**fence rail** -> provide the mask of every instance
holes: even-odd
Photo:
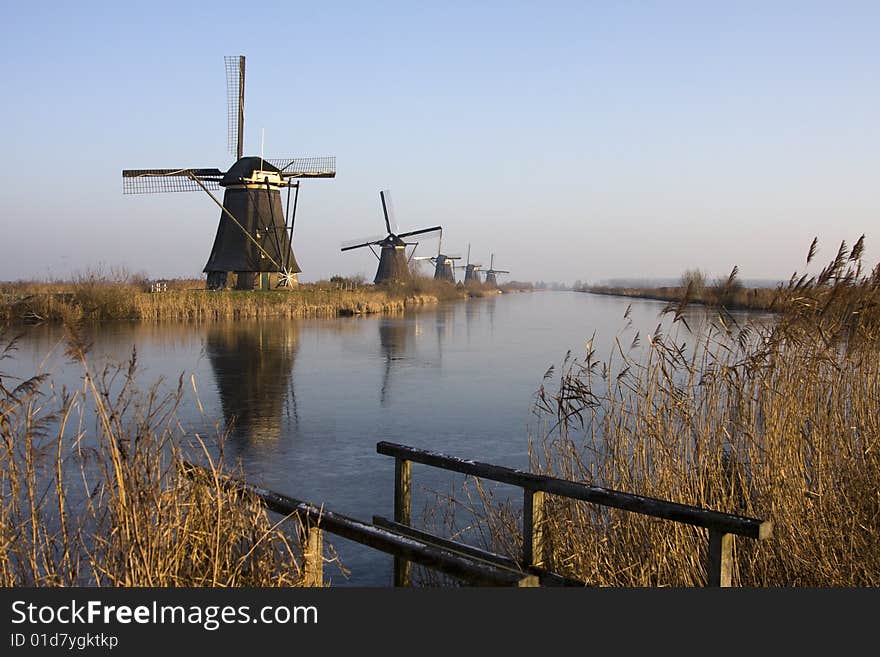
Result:
[[[483,463],[384,441],[377,444],[377,453],[395,458],[394,519],[390,520],[377,516],[369,523],[230,477],[221,477],[218,482],[224,487],[254,496],[266,508],[281,515],[298,517],[302,528],[305,585],[320,586],[323,582],[322,532],[326,531],[394,556],[394,586],[404,586],[410,583],[412,562],[474,584],[518,586],[585,586],[583,582],[551,572],[546,566],[544,535],[546,495],[556,495],[690,525],[708,530],[707,584],[711,586],[731,586],[733,541],[734,535],[762,541],[772,535],[772,522],[632,494],[491,464]],[[523,491],[523,534],[522,554],[519,560],[437,536],[411,527],[412,462],[521,487]],[[184,463],[184,474],[216,482],[214,475],[199,466]]]
[[[409,525],[411,498],[411,463],[418,463],[523,488],[523,539],[521,567],[527,569],[533,566],[542,567],[545,561],[543,536],[544,514],[544,495],[551,494],[708,529],[707,583],[711,586],[731,586],[733,537],[737,535],[762,541],[772,535],[772,522],[632,494],[496,465],[467,460],[413,447],[382,441],[377,444],[377,453],[395,457],[395,521],[404,525]],[[395,583],[402,586],[410,581],[409,565],[401,559],[395,564]]]
[[[542,582],[537,574],[522,571],[517,565],[498,561],[476,559],[465,550],[457,550],[457,544],[426,534],[420,536],[415,533],[399,532],[375,524],[370,524],[307,502],[230,477],[224,477],[219,480],[220,486],[256,497],[266,509],[287,516],[297,516],[303,528],[302,540],[305,558],[304,583],[308,586],[321,586],[323,582],[322,563],[322,532],[326,531],[336,535],[438,571],[473,584],[495,586],[537,586]],[[191,464],[184,464],[184,473],[191,478],[203,477],[210,482],[215,481],[214,476],[202,467]],[[545,583],[554,584],[555,580],[548,578]]]

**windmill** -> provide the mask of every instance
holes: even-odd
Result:
[[[486,285],[493,287],[497,287],[497,280],[496,275],[500,273],[511,273],[506,270],[494,270],[494,254],[491,254],[490,264],[490,268],[486,270],[485,277],[485,281]]]
[[[451,283],[455,284],[454,267],[453,260],[460,260],[461,256],[452,256],[441,253],[442,241],[442,233],[438,242],[437,256],[416,256],[413,260],[430,260],[435,266],[433,278],[436,280],[445,280]]]
[[[457,266],[457,268],[465,268],[464,284],[472,283],[480,283],[479,272],[481,265],[480,264],[470,263],[470,244],[468,244],[467,257],[466,264],[462,266]]]
[[[221,289],[227,286],[229,273],[237,274],[235,284],[236,289],[253,289],[258,277],[261,288],[268,289],[273,274],[278,287],[296,286],[301,270],[294,255],[291,243],[301,178],[335,178],[335,157],[283,158],[267,158],[243,155],[245,56],[226,57],[228,138],[229,150],[237,159],[227,171],[214,168],[134,169],[122,171],[124,194],[194,191],[204,191],[222,211],[211,252],[203,271],[207,274],[208,289]],[[281,189],[287,189],[286,209],[282,209]],[[222,204],[212,192],[225,189]],[[291,189],[295,191],[291,213]]]
[[[374,279],[375,284],[398,282],[404,282],[410,279],[409,259],[406,255],[406,246],[418,243],[414,242],[406,242],[404,238],[422,235],[427,239],[442,233],[442,227],[438,226],[401,233],[397,232],[397,227],[392,231],[393,210],[391,206],[390,192],[386,190],[381,190],[380,195],[387,235],[381,238],[358,240],[341,248],[342,252],[364,247],[369,247],[379,261],[377,272]],[[380,247],[380,251],[377,255],[375,247]]]

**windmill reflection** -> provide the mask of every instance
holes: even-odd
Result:
[[[232,444],[242,448],[252,444],[269,441],[274,442],[280,438],[283,418],[292,416],[294,424],[299,424],[292,378],[292,371],[298,344],[298,323],[289,321],[268,322],[224,325],[210,328],[207,333],[205,349],[212,368],[226,425]]]
[[[494,336],[496,307],[497,297],[493,295],[488,298],[486,306],[489,322],[490,334]]]
[[[401,319],[380,319],[379,328],[379,337],[381,351],[385,359],[385,364],[380,394],[380,402],[383,407],[390,405],[390,389],[392,365],[394,361],[404,360],[410,336],[415,332],[415,324]]]
[[[457,304],[451,303],[437,305],[434,323],[437,335],[438,353],[442,359],[442,348],[444,343],[448,341],[453,337],[455,328],[455,317]]]

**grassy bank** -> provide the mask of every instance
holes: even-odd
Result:
[[[674,303],[678,303],[686,299],[688,303],[714,306],[723,305],[730,310],[772,311],[777,307],[781,290],[777,289],[741,287],[724,298],[710,290],[696,292],[692,290],[688,299],[688,288],[684,286],[634,287],[595,286],[588,286],[577,290],[594,294],[650,299]]]
[[[406,286],[389,287],[366,285],[354,286],[328,282],[306,284],[287,290],[251,291],[210,291],[198,286],[199,282],[170,281],[166,291],[151,292],[148,286],[124,281],[96,279],[57,283],[15,283],[0,285],[0,319],[11,320],[52,321],[109,320],[121,319],[150,321],[169,320],[206,320],[236,318],[292,317],[327,317],[401,311],[407,308],[433,304],[445,299],[468,296],[453,286],[430,285],[418,283]]]
[[[477,284],[467,286],[418,277],[406,284],[377,286],[339,277],[326,281],[300,285],[293,288],[262,291],[207,290],[202,280],[165,280],[163,291],[154,291],[149,281],[126,275],[92,274],[61,282],[20,282],[0,284],[0,320],[50,321],[113,320],[121,319],[146,321],[284,317],[288,318],[345,316],[403,311],[408,308],[437,304],[442,301],[483,296],[491,293],[527,290],[525,285],[508,285],[496,290]]]
[[[777,302],[773,325],[741,324],[722,310],[715,321],[683,341],[655,333],[641,351],[637,335],[621,336],[611,357],[604,358],[592,352],[567,360],[556,383],[548,380],[538,395],[535,411],[541,420],[531,441],[532,470],[604,487],[773,521],[775,534],[767,541],[736,540],[733,582],[740,586],[871,587],[880,586],[880,268],[863,275],[861,239],[851,251],[843,245],[836,258],[816,276],[794,279]],[[705,584],[706,537],[702,530],[553,497],[544,531],[551,568],[593,584],[607,586],[694,586]],[[473,499],[458,501],[479,508],[484,530],[494,548],[515,555],[519,545],[518,515],[472,486]],[[667,307],[677,321],[683,317],[680,303]]]

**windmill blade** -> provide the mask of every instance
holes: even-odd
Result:
[[[386,237],[377,237],[375,238],[366,238],[358,240],[352,240],[341,243],[341,251],[345,251],[362,247],[367,246],[379,245]]]
[[[206,188],[213,190],[220,190],[219,182],[224,175],[219,169],[199,168],[201,169],[160,169],[122,170],[123,186],[123,194],[202,191],[204,189],[191,177],[194,176],[200,180]]]
[[[381,190],[380,195],[385,223],[389,234],[395,234],[397,230],[396,222],[394,222],[394,215],[391,200],[390,190]],[[392,224],[394,224],[394,228],[392,231]]]
[[[341,242],[340,246],[345,248],[356,245],[365,244],[377,244],[385,239],[388,236],[378,235],[372,235],[374,236],[369,236],[358,239],[346,240]]]
[[[409,232],[396,234],[400,239],[417,235],[426,235],[424,239],[431,239],[436,236],[436,235],[432,234],[435,233],[438,235],[442,233],[442,226],[434,226],[436,227],[427,228]],[[428,233],[433,233],[431,234],[427,236]]]
[[[230,153],[241,159],[243,152],[244,111],[245,56],[224,56],[226,72],[227,88],[228,148]]]
[[[325,157],[270,158],[264,160],[278,168],[282,178],[334,178],[336,174],[335,156]]]
[[[497,274],[498,273],[510,273],[510,271],[506,270],[496,270],[492,269],[490,271]]]
[[[380,242],[367,242],[363,243],[344,247],[341,248],[341,251],[346,251],[364,247],[376,245]]]

